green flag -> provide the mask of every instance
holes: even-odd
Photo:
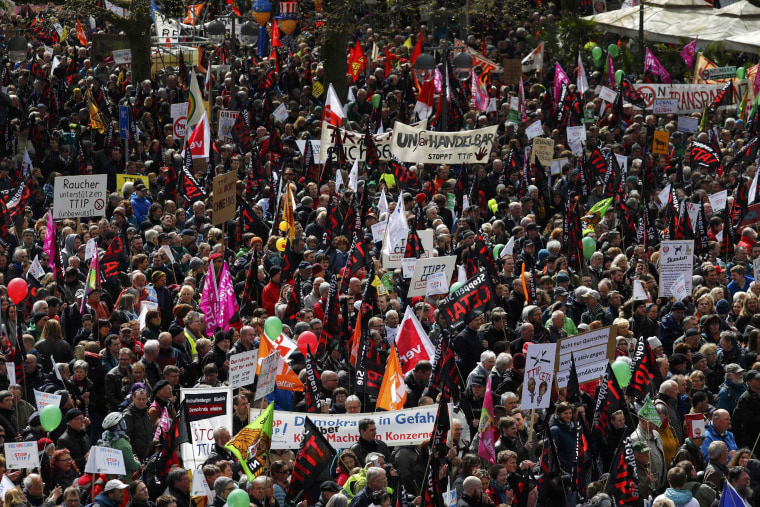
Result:
[[[586,225],[583,231],[583,236],[595,231],[595,227],[599,223],[606,213],[614,197],[611,197],[600,201],[593,206],[585,216],[581,218],[582,222]]]
[[[230,451],[237,457],[250,482],[266,470],[266,459],[270,450],[273,431],[273,421],[274,403],[271,403],[256,419],[245,427],[228,442],[224,447]]]
[[[661,425],[661,420],[651,399],[649,395],[647,395],[641,408],[638,413],[639,417],[655,425],[659,428]]]

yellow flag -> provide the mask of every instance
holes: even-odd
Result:
[[[379,395],[377,402],[377,407],[390,411],[399,410],[403,408],[407,398],[406,388],[396,349],[394,344],[390,353]]]
[[[405,46],[411,49],[412,47],[413,49],[412,39],[410,35],[403,44]]]
[[[102,134],[107,128],[106,122],[105,122],[99,109],[95,102],[93,101],[90,93],[88,93],[88,106],[90,119],[90,123],[92,127]]]

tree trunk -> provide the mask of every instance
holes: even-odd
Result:
[[[123,28],[129,40],[132,57],[131,74],[132,72],[132,83],[136,83],[151,78],[151,48],[150,25],[150,17],[147,22],[140,22],[136,20]]]
[[[341,102],[345,103],[347,98],[348,90],[346,77],[347,73],[347,63],[346,50],[348,39],[348,35],[347,31],[336,31],[332,30],[324,36],[322,48],[324,61],[324,73],[325,87],[332,83]]]

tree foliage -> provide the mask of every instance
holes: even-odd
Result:
[[[601,35],[596,29],[596,22],[582,19],[576,15],[565,13],[554,23],[548,23],[542,32],[542,38],[545,42],[545,48],[546,54],[558,59],[564,65],[575,67],[577,63],[578,52],[589,53],[583,49],[588,42],[601,40]]]

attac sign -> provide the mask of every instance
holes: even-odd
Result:
[[[440,302],[439,309],[451,327],[455,330],[461,329],[464,324],[479,313],[483,314],[494,305],[494,293],[490,279],[485,271],[481,270],[474,276],[465,282],[464,285]]]
[[[58,219],[97,216],[104,216],[107,193],[107,175],[71,176],[63,176],[55,178],[53,208],[53,218]]]

